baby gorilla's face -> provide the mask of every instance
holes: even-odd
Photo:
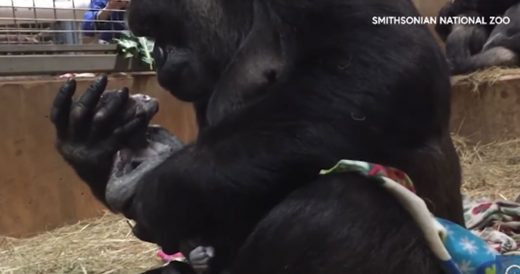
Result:
[[[147,95],[141,94],[135,94],[130,96],[127,105],[127,111],[134,112],[136,116],[143,115],[151,119],[155,115],[159,109],[158,101],[154,98]]]
[[[148,124],[159,109],[159,104],[157,100],[147,95],[141,94],[134,94],[129,97],[123,116],[123,117],[128,118],[139,117],[139,116],[143,117]]]

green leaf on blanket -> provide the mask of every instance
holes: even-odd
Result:
[[[496,265],[492,265],[494,266],[488,267],[485,269],[485,274],[496,274]]]

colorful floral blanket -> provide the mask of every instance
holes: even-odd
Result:
[[[320,171],[323,175],[340,172],[356,172],[372,178],[397,199],[401,204],[411,215],[422,231],[431,249],[440,261],[442,266],[447,274],[520,274],[520,256],[514,253],[518,251],[518,240],[520,209],[520,204],[505,202],[479,202],[473,203],[466,199],[465,206],[465,216],[468,229],[462,227],[447,220],[436,218],[429,212],[424,201],[415,194],[413,183],[405,173],[397,169],[367,162],[348,160],[341,160],[332,169]]]
[[[485,199],[474,200],[467,198],[464,201],[464,215],[467,228],[482,239],[486,241],[489,246],[498,252],[504,255],[520,255],[520,204],[515,202],[503,201],[493,201]]]

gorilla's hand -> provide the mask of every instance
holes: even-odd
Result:
[[[105,204],[105,190],[115,154],[123,140],[141,128],[146,127],[146,120],[142,117],[129,117],[122,122],[116,123],[114,117],[124,109],[129,97],[128,90],[124,89],[118,92],[105,103],[98,106],[98,102],[106,87],[108,77],[102,76],[93,82],[76,102],[72,98],[76,89],[76,84],[75,80],[70,80],[62,86],[55,98],[51,111],[51,120],[56,127],[57,135],[56,147],[60,154],[75,170],[82,180],[88,183],[94,195]]]

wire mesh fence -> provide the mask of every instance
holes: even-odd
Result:
[[[0,76],[15,75],[66,73],[70,72],[147,71],[151,69],[149,62],[143,62],[139,60],[132,60],[128,58],[128,51],[134,51],[133,56],[137,56],[136,49],[141,43],[134,42],[134,48],[122,50],[123,57],[118,51],[117,38],[129,39],[125,18],[126,8],[130,0],[0,0]],[[149,58],[149,46],[145,51]]]
[[[130,0],[122,0],[118,2],[127,2],[119,9],[110,9],[106,5],[110,0],[0,0],[0,44],[9,44],[13,45],[26,44],[60,44],[73,45],[103,42],[110,42],[111,38],[117,37],[126,27],[124,19],[125,13],[124,5]]]

